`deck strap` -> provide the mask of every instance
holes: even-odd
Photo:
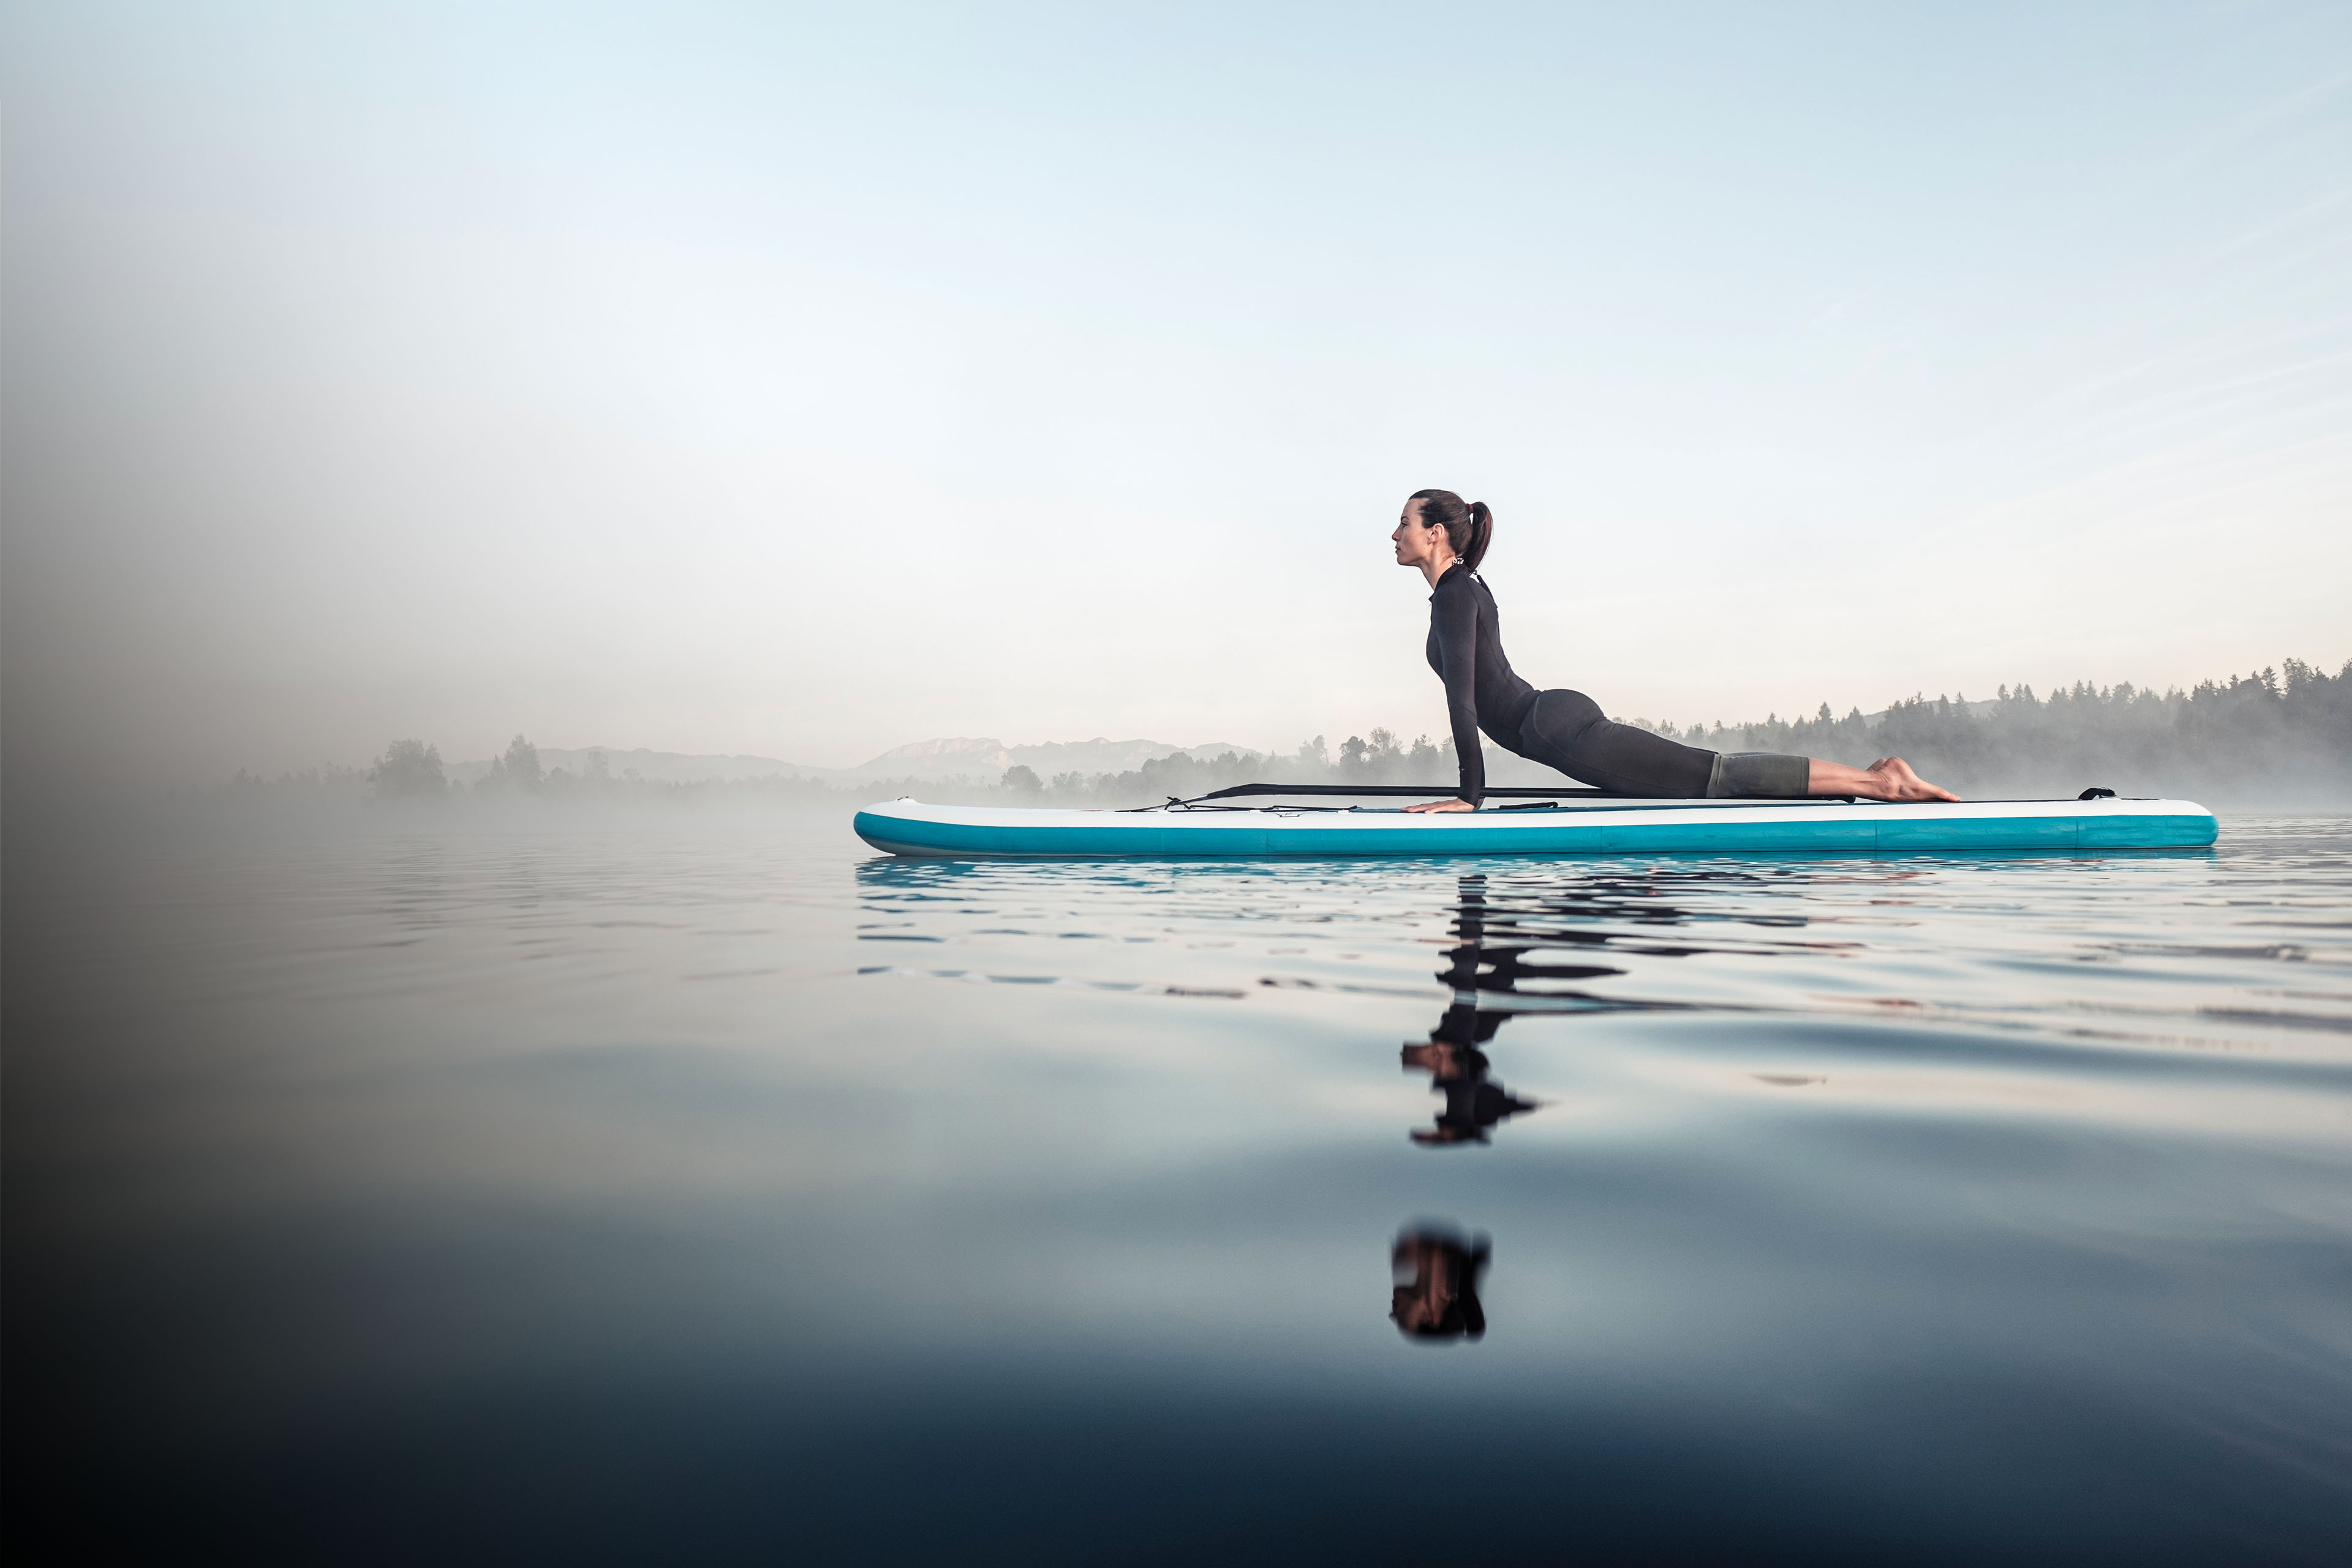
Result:
[[[1444,799],[1454,795],[1454,786],[1310,784],[1292,785],[1252,783],[1227,787],[1192,799],[1205,801],[1249,796],[1296,795],[1417,797]],[[1491,787],[1484,791],[1486,796],[1519,799],[1588,798],[1656,798],[1591,788],[1559,789]]]

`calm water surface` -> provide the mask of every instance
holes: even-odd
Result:
[[[1025,1560],[2331,1562],[2352,1560],[2352,823],[2244,817],[2209,852],[2114,858],[1721,858],[1224,865],[915,863],[874,858],[836,823],[11,847],[7,869],[6,1283],[10,1527],[75,1531],[82,1555],[352,1562]]]

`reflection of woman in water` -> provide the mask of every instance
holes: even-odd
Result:
[[[1479,1340],[1486,1331],[1486,1320],[1476,1292],[1492,1248],[1484,1235],[1466,1239],[1450,1225],[1422,1223],[1401,1231],[1392,1249],[1392,1290],[1391,1318],[1407,1338],[1425,1341]]]
[[[1447,952],[1448,965],[1434,977],[1456,992],[1456,1000],[1442,1016],[1426,1044],[1407,1043],[1401,1053],[1403,1067],[1431,1073],[1433,1089],[1444,1095],[1446,1102],[1433,1128],[1412,1131],[1412,1140],[1426,1147],[1486,1143],[1488,1130],[1509,1117],[1537,1109],[1536,1102],[1519,1100],[1488,1078],[1491,1063],[1483,1049],[1516,1009],[1482,1005],[1465,993],[1510,995],[1522,979],[1573,980],[1614,975],[1622,971],[1601,965],[1539,965],[1528,961],[1531,949],[1523,945],[1488,947],[1485,942],[1487,919],[1486,877],[1474,873],[1460,879],[1454,931],[1461,941]]]
[[[1433,1128],[1412,1131],[1412,1141],[1426,1147],[1486,1143],[1488,1130],[1508,1117],[1536,1109],[1535,1102],[1518,1100],[1488,1078],[1490,1060],[1478,1047],[1488,1041],[1510,1014],[1457,1003],[1447,1010],[1427,1044],[1405,1044],[1401,1055],[1404,1068],[1430,1072],[1433,1089],[1444,1094],[1446,1101]]]
[[[1496,601],[1475,572],[1491,537],[1492,515],[1484,503],[1465,503],[1453,491],[1424,489],[1409,498],[1392,538],[1397,563],[1421,569],[1433,591],[1427,660],[1444,680],[1460,773],[1459,797],[1407,807],[1411,811],[1466,811],[1479,807],[1486,791],[1481,731],[1507,750],[1601,789],[1648,797],[1764,797],[1860,796],[1888,801],[1955,800],[1956,795],[1922,779],[1899,757],[1881,758],[1865,769],[1798,756],[1766,753],[1725,754],[1681,744],[1645,730],[1609,721],[1591,699],[1572,689],[1538,691],[1513,672],[1501,647]]]

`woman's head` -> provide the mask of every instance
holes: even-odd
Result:
[[[1409,1228],[1399,1236],[1392,1250],[1391,1320],[1408,1339],[1433,1342],[1482,1338],[1486,1325],[1477,1291],[1492,1251],[1486,1237],[1464,1237],[1448,1226],[1434,1230]]]
[[[1415,492],[1405,504],[1396,536],[1400,561],[1409,564],[1422,564],[1420,560],[1406,560],[1408,545],[1419,545],[1417,553],[1451,554],[1475,572],[1486,552],[1492,531],[1492,513],[1484,502],[1466,503],[1454,492],[1439,489],[1425,489]],[[1441,550],[1436,541],[1441,535],[1444,542]]]

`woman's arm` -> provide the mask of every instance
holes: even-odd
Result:
[[[1473,809],[1483,803],[1485,784],[1483,750],[1476,715],[1475,670],[1477,604],[1475,595],[1460,585],[1433,596],[1433,627],[1439,651],[1439,669],[1445,689],[1450,724],[1460,770],[1459,804],[1439,803],[1415,809]]]

